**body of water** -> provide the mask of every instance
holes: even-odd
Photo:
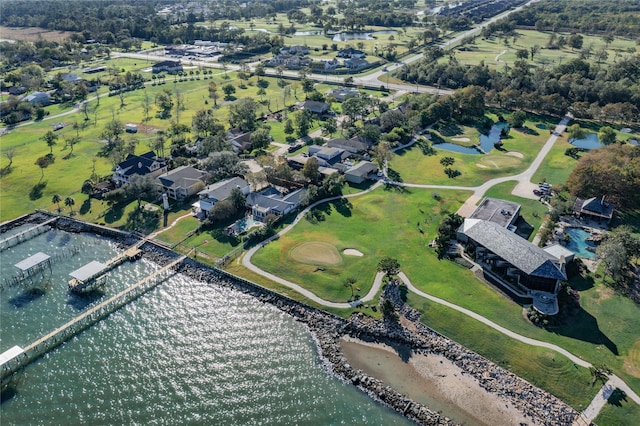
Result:
[[[599,140],[597,133],[588,133],[584,138],[580,139],[573,139],[569,142],[576,147],[585,149],[590,150],[600,148],[602,145]],[[633,145],[638,145],[638,140],[632,139],[627,142]]]
[[[40,424],[209,424],[213,425],[278,424],[409,424],[406,419],[372,400],[362,392],[327,374],[323,368],[311,335],[304,326],[275,308],[238,291],[176,275],[28,366],[19,374],[16,389],[4,393],[0,411],[3,425]],[[41,280],[0,292],[0,353],[16,345],[23,347],[87,309],[135,282],[160,266],[144,260],[123,264],[110,272],[103,292],[81,297],[67,291],[68,273],[93,260],[106,261],[119,251],[110,241],[92,235],[68,233],[54,230],[0,253],[0,265],[3,278],[18,273],[14,264],[40,251],[52,255],[61,247],[78,246],[79,255],[55,263]]]
[[[338,33],[333,36],[332,41],[339,42],[349,41],[356,40],[373,40],[382,35],[394,35],[398,32],[394,30],[382,30],[380,31],[368,32],[352,33],[344,32]]]
[[[583,258],[592,259],[597,255],[592,251],[588,250],[587,247],[595,248],[596,247],[595,243],[585,240],[590,237],[590,233],[582,228],[568,228],[564,230],[570,237],[569,242],[566,246],[566,248],[573,252],[578,256]]]
[[[495,148],[495,143],[499,141],[502,129],[506,127],[508,123],[500,122],[493,125],[488,135],[480,135],[480,146],[486,154]],[[434,144],[434,147],[440,149],[457,152],[468,154],[481,154],[482,152],[475,148],[460,145],[453,143],[446,142],[444,143]]]

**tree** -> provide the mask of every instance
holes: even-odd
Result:
[[[230,151],[222,151],[210,153],[208,157],[202,161],[202,165],[211,175],[214,181],[220,180],[231,176],[244,175],[248,170],[247,166],[241,162],[239,157],[234,153]]]
[[[520,128],[524,125],[526,118],[526,113],[520,110],[517,110],[509,116],[508,121],[511,126],[515,128]]]
[[[604,145],[609,145],[616,142],[616,137],[617,137],[616,133],[614,129],[608,126],[604,126],[599,130],[598,134],[598,138],[600,142]]]
[[[581,50],[584,42],[584,38],[579,34],[571,34],[567,40],[568,45],[574,50]]]
[[[602,364],[598,365],[595,365],[589,368],[592,378],[592,386],[599,381],[604,384],[609,380],[609,376],[612,374],[612,370],[606,366]]]
[[[357,279],[353,277],[349,277],[344,280],[344,286],[350,288],[351,292],[351,299],[355,298],[354,297],[354,286],[357,281]]]
[[[597,254],[602,260],[608,273],[614,280],[618,280],[630,266],[632,258],[640,256],[640,240],[634,237],[631,230],[628,226],[620,226],[610,233],[597,249]]]
[[[8,147],[2,151],[2,155],[6,157],[9,160],[9,164],[5,167],[7,170],[11,168],[13,160],[15,156],[16,152],[16,148],[14,147]]]
[[[576,123],[572,125],[567,128],[567,131],[569,135],[569,141],[574,140],[583,139],[586,135],[586,131],[580,127],[580,125]]]
[[[88,179],[83,182],[81,189],[81,193],[89,195],[89,199],[94,190],[94,186],[91,180]]]
[[[141,207],[142,198],[150,198],[156,195],[158,187],[154,179],[151,175],[138,175],[136,174],[131,177],[126,188],[127,195],[131,197],[136,197],[138,202],[138,209],[142,208]]]
[[[319,167],[318,161],[316,157],[310,157],[304,165],[302,171],[303,175],[312,182],[316,182],[320,176]]]
[[[311,127],[311,122],[313,117],[311,112],[305,109],[298,112],[295,117],[295,120],[297,128],[297,134],[299,138],[304,137],[308,135],[309,128]]]
[[[120,135],[124,133],[125,128],[122,122],[118,120],[113,119],[105,126],[104,130],[101,135],[102,138],[106,139],[110,149],[120,141]]]
[[[48,130],[42,137],[41,139],[44,140],[47,145],[50,149],[50,153],[52,156],[52,151],[53,147],[57,144],[58,135],[53,132],[52,130]]]
[[[265,127],[261,127],[263,128],[258,129],[251,134],[250,139],[251,144],[253,149],[266,149],[270,144],[272,139],[270,133],[270,129]]]
[[[532,46],[531,46],[530,50],[530,54],[531,60],[533,60],[535,55],[540,52],[540,46],[536,44]]]
[[[260,82],[260,77],[264,75],[265,73],[265,66],[261,63],[259,63],[255,66],[254,71],[254,72],[257,77],[258,82]]]
[[[440,163],[444,166],[447,167],[452,165],[455,163],[455,159],[452,157],[445,156],[440,159]]]
[[[214,100],[214,106],[217,106],[217,101],[219,98],[218,88],[215,82],[211,82],[209,85],[208,89],[209,93],[209,97]]]
[[[529,58],[529,51],[526,49],[518,49],[516,53],[516,57],[519,59],[526,60]]]
[[[341,194],[346,181],[344,176],[338,173],[332,173],[323,180],[322,187],[322,193],[329,197],[333,196],[337,196]]]
[[[159,117],[163,119],[169,118],[174,105],[171,92],[167,89],[166,89],[156,95],[155,102],[159,109]]]
[[[397,259],[390,257],[383,257],[379,262],[377,266],[377,271],[381,272],[390,277],[390,276],[397,275],[400,271],[400,265]]]
[[[223,221],[232,217],[237,213],[237,211],[233,204],[231,200],[227,199],[228,200],[222,200],[217,202],[212,209],[210,214],[214,220],[219,221]]]
[[[323,137],[324,136],[329,136],[337,131],[337,122],[335,118],[331,117],[330,117],[322,123],[321,129]]]
[[[73,205],[75,205],[75,201],[73,197],[69,196],[65,198],[64,202],[66,206],[70,208],[70,211],[72,215],[73,213]]]
[[[39,181],[39,183],[41,183],[44,177],[44,169],[50,165],[51,163],[51,158],[48,156],[42,156],[37,159],[35,163],[41,170],[41,177]]]
[[[391,150],[388,143],[384,142],[375,146],[373,156],[374,154],[374,159],[376,164],[380,170],[385,169],[386,165],[391,158],[392,154]]]
[[[199,136],[209,136],[224,130],[224,126],[219,123],[209,111],[205,110],[197,111],[192,120],[192,128],[193,132]]]
[[[57,208],[58,214],[61,210],[60,203],[62,200],[62,199],[59,194],[54,194],[52,197],[52,203],[57,204]]]
[[[233,188],[231,191],[229,198],[230,201],[235,208],[236,210],[240,210],[244,208],[245,208],[246,202],[246,197],[242,190],[238,188]]]
[[[233,100],[233,96],[232,95],[236,92],[236,88],[230,83],[225,85],[224,85],[222,89],[224,94],[225,94],[225,100],[229,101]]]
[[[633,209],[640,208],[640,174],[634,171],[640,170],[640,161],[639,148],[628,144],[612,144],[598,149],[590,151],[581,156],[567,180],[567,188],[572,195],[584,198],[606,196],[606,201],[613,203],[618,210]]]
[[[73,136],[66,140],[66,142],[70,147],[70,151],[66,158],[69,158],[73,156],[74,146],[80,142],[80,140],[79,136]]]
[[[295,131],[294,127],[291,119],[287,119],[284,124],[284,132],[286,135],[290,135],[294,133]]]
[[[253,131],[256,127],[256,117],[258,108],[258,104],[251,98],[243,98],[229,107],[229,122],[234,127],[238,127],[244,132]]]

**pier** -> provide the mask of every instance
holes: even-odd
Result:
[[[10,237],[0,240],[0,251],[3,251],[9,248],[17,245],[45,232],[51,229],[48,225],[58,220],[58,217],[54,217],[42,223],[18,233]]]
[[[0,292],[8,288],[28,281],[28,282],[35,285],[35,281],[39,276],[44,277],[47,268],[51,271],[51,264],[63,259],[76,255],[80,251],[76,246],[59,249],[55,255],[51,256],[42,253],[38,253],[18,263],[14,266],[20,270],[19,274],[3,278],[0,284]]]
[[[182,262],[187,256],[183,255],[172,261],[158,270],[153,272],[129,287],[97,305],[39,339],[25,347],[10,350],[11,352],[0,358],[0,379],[3,384],[17,371],[89,327],[107,316],[113,312],[144,294],[175,273],[172,268]],[[139,251],[139,246],[134,246]]]
[[[76,292],[81,292],[90,290],[106,282],[106,275],[109,271],[122,263],[126,260],[132,260],[138,258],[142,253],[141,246],[149,240],[145,238],[139,241],[133,246],[118,254],[103,264],[97,261],[93,261],[74,271],[69,274],[72,278],[69,282],[69,290]]]

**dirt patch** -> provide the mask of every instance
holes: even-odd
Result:
[[[343,250],[343,252],[345,255],[352,256],[360,257],[364,256],[364,254],[358,250],[354,249],[347,249]]]
[[[330,244],[322,242],[307,242],[294,247],[290,252],[290,257],[295,260],[301,263],[316,265],[333,266],[340,264],[342,262],[342,258],[336,247]]]
[[[35,28],[31,27],[23,28],[17,28],[0,26],[0,34],[2,34],[2,39],[18,40],[34,42],[41,39],[51,41],[62,42],[71,36],[75,32],[57,31],[41,28]]]
[[[640,376],[640,338],[635,341],[635,342],[629,351],[629,353],[624,362],[624,369],[630,374],[637,377]]]

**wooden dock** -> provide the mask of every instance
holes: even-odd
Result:
[[[58,220],[58,217],[54,217],[42,223],[20,232],[7,238],[0,241],[0,251],[4,251],[4,250],[19,244],[28,240],[36,236],[49,230],[48,225]]]
[[[121,307],[127,304],[153,288],[173,274],[172,268],[182,262],[188,256],[181,256],[160,269],[152,273],[96,306],[90,309],[39,339],[25,347],[23,353],[12,360],[4,364],[0,373],[0,379],[4,381],[21,368],[63,343],[67,340],[104,318]]]

